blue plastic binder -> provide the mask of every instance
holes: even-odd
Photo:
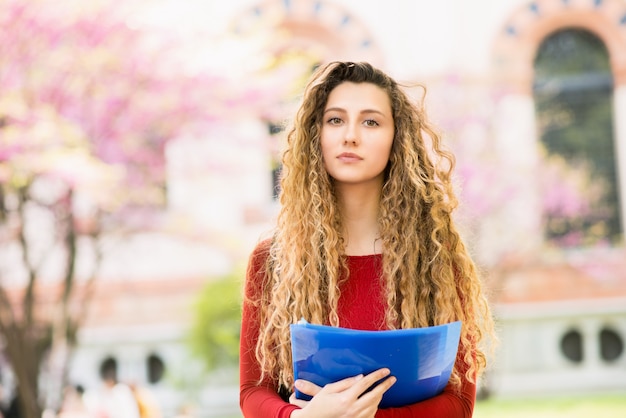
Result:
[[[349,377],[361,374],[366,374],[386,366],[397,379],[396,383],[385,393],[379,406],[382,408],[403,406],[424,400],[441,393],[448,382],[455,362],[461,331],[461,321],[438,326],[410,329],[375,331],[363,331],[344,328],[310,324],[304,321],[291,325],[291,339],[295,379],[304,379],[321,386]],[[307,395],[296,391],[296,398],[310,400]]]

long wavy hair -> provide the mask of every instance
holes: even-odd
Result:
[[[493,322],[477,270],[453,222],[452,213],[457,205],[451,179],[455,158],[442,147],[440,135],[427,120],[422,102],[414,102],[392,78],[367,63],[333,62],[317,69],[304,91],[303,100],[288,134],[287,147],[283,155],[280,201],[281,208],[267,258],[264,287],[259,305],[261,320],[256,355],[262,370],[262,379],[269,377],[285,388],[293,387],[293,373],[289,326],[302,318],[312,323],[339,326],[337,307],[340,296],[340,281],[347,279],[342,222],[332,179],[324,169],[320,141],[323,113],[330,92],[342,82],[373,83],[389,94],[395,127],[395,134],[380,201],[379,230],[382,243],[382,277],[386,299],[386,328],[393,329],[433,326],[459,320],[463,322],[460,344],[464,364],[455,364],[450,381],[459,388],[461,369],[473,383],[486,366],[486,357],[480,343],[488,336],[493,336]]]

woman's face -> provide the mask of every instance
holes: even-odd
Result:
[[[394,123],[389,96],[386,91],[374,84],[343,82],[333,89],[330,93],[324,110],[321,134],[321,146],[324,164],[328,173],[337,183],[354,184],[371,183],[377,185],[383,184],[384,171],[388,163],[394,136]]]

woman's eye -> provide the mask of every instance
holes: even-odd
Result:
[[[333,117],[328,120],[328,122],[329,124],[334,125],[338,125],[342,122],[340,118],[337,117]]]
[[[371,127],[378,126],[379,124],[375,120],[369,119],[370,120],[365,120],[364,123],[366,126]]]

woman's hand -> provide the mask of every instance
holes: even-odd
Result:
[[[297,405],[302,409],[293,411],[290,418],[370,418],[374,417],[383,395],[395,382],[396,378],[392,376],[387,378],[370,391],[364,394],[373,384],[389,375],[389,369],[384,368],[375,371],[365,376],[360,375],[329,384],[322,388],[310,382],[302,380],[298,380],[294,383],[298,391],[314,397],[309,401],[295,399],[295,394],[291,396],[290,403]]]

